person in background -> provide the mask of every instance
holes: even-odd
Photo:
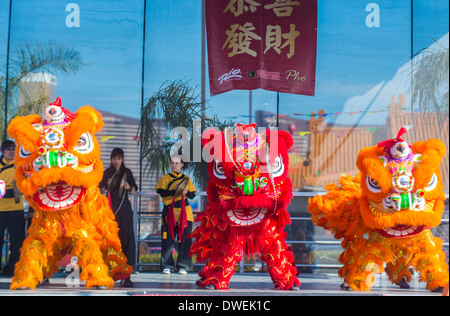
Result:
[[[102,180],[99,185],[102,193],[108,192],[112,210],[119,228],[119,237],[123,252],[127,258],[127,263],[135,268],[136,260],[136,244],[133,226],[133,212],[131,204],[128,198],[128,194],[135,195],[138,189],[136,182],[130,169],[126,168],[124,162],[124,151],[120,148],[114,148],[111,153],[111,166],[104,171]],[[130,278],[121,281],[122,287],[133,287],[134,285]],[[123,186],[123,191],[120,187],[122,178],[126,172],[126,180]],[[112,181],[114,176],[117,181]]]
[[[179,156],[172,156],[170,164],[171,172],[163,176],[159,181],[156,187],[157,193],[161,196],[164,206],[161,221],[162,226],[161,231],[162,245],[160,266],[161,270],[164,274],[169,274],[174,271],[174,260],[172,256],[172,251],[177,242],[179,249],[176,267],[179,274],[187,274],[191,269],[191,260],[189,253],[192,244],[192,240],[187,237],[192,231],[193,215],[192,209],[188,202],[188,198],[192,200],[195,196],[196,189],[191,180],[188,176],[181,172],[187,169],[189,163],[184,163]],[[187,184],[179,196],[175,197],[175,191],[180,182],[187,178],[188,180]]]
[[[311,266],[299,266],[297,270],[301,273],[312,273],[314,269],[311,265],[315,265],[316,261],[314,250],[310,247],[309,247],[307,243],[294,243],[292,246],[292,251],[294,255],[295,261],[298,264],[305,265],[309,265]],[[299,228],[295,234],[294,240],[299,241],[307,241],[306,234],[303,229]]]
[[[25,222],[23,201],[22,197],[15,187],[14,183],[15,167],[13,162],[15,157],[15,143],[10,140],[6,140],[1,144],[0,169],[0,177],[5,183],[5,194],[1,200],[0,198],[0,263],[2,256],[2,250],[4,242],[6,229],[8,229],[10,237],[10,253],[9,260],[3,268],[1,274],[5,276],[12,276],[14,273],[14,267],[20,256],[20,249],[25,238]]]

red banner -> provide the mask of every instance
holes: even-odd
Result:
[[[210,87],[211,95],[216,95],[230,90],[239,89],[250,90],[260,88],[267,90],[306,95],[314,95],[315,87],[315,78],[317,35],[317,0],[206,0],[206,18]]]

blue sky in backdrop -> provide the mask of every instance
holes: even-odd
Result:
[[[72,110],[88,103],[98,109],[138,118],[140,113],[144,0],[83,0],[73,1],[80,8],[80,27],[67,27],[66,18],[70,13],[65,8],[71,1],[51,0],[13,0],[11,28],[11,54],[17,44],[53,41],[77,48],[86,64],[78,73],[67,76],[58,74],[56,94],[62,97],[64,106]],[[357,97],[366,95],[380,84],[385,84],[395,77],[399,69],[409,62],[411,41],[411,0],[376,0],[372,1],[354,0],[318,0],[318,37],[316,87],[316,95],[312,97],[286,94],[280,94],[280,113],[291,116],[295,113],[308,113],[322,109],[329,113],[365,110],[377,111],[386,107],[391,99],[375,104],[368,99],[360,98],[358,102],[349,102]],[[200,87],[201,77],[201,0],[148,0],[146,15],[145,78],[144,89],[145,97],[150,97],[164,82],[179,79],[189,81],[191,85]],[[432,37],[438,40],[448,33],[449,13],[448,1],[438,0],[415,0],[414,5],[414,53],[433,44]],[[209,85],[207,81],[208,115],[218,114],[221,119],[233,118],[247,122],[249,91],[233,91],[212,97],[209,96]],[[9,1],[0,0],[0,71],[4,72],[9,6]],[[276,111],[276,92],[260,90],[253,91],[253,110]],[[366,26],[366,6],[370,3],[376,3],[380,9],[380,27],[370,27]],[[348,115],[340,117],[340,122],[350,124],[365,124],[367,120]]]

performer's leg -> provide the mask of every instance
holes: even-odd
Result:
[[[24,213],[21,209],[20,211],[13,211],[9,212],[10,217],[9,221],[10,245],[10,256],[8,261],[8,265],[12,273],[16,264],[20,257],[20,249],[22,245],[25,238],[25,220]]]
[[[378,264],[372,261],[363,264],[358,260],[356,263],[350,264],[346,266],[347,271],[353,271],[347,275],[344,279],[346,285],[350,288],[357,291],[369,291],[372,286],[373,287],[375,274],[379,274],[383,271]]]
[[[342,253],[339,259],[344,265],[339,271],[339,275],[344,278],[344,280],[348,288],[359,291],[369,291],[372,286],[373,287],[375,274],[382,273],[384,269],[383,266],[385,255],[388,250],[384,248],[383,243],[376,241],[371,241],[369,245],[366,239],[351,239],[346,244],[346,251]]]
[[[406,257],[400,257],[396,259],[395,263],[388,262],[386,265],[385,271],[388,276],[389,280],[394,284],[398,285],[402,288],[409,288],[409,283],[412,279],[412,275],[409,269],[409,262]]]
[[[192,243],[192,239],[187,237],[192,231],[192,222],[188,222],[188,226],[185,228],[181,242],[180,244],[179,242],[179,252],[177,262],[177,268],[180,269],[185,269],[188,273],[191,269],[191,256],[190,258],[189,253]]]
[[[227,245],[227,249],[219,250],[212,254],[211,255],[209,261],[202,271],[198,274],[202,278],[195,283],[199,286],[204,287],[211,289],[227,289],[231,278],[235,271],[236,265],[243,257],[243,249],[229,249],[233,248],[234,244],[230,243]]]
[[[119,229],[118,233],[121,244],[122,250],[127,259],[127,263],[132,266],[135,266],[136,254],[135,239],[133,227],[133,217],[121,217],[117,216],[116,219]]]
[[[270,242],[263,245],[261,251],[262,255],[261,258],[268,266],[268,270],[275,285],[282,290],[288,290],[296,288],[300,285],[300,283],[296,276],[297,272],[292,252],[288,248],[283,236],[284,234],[275,229],[275,233],[270,238]]]
[[[449,285],[448,282],[443,291],[443,296],[449,296]]]
[[[7,212],[0,212],[0,266],[1,266],[3,250],[3,248],[5,237],[6,226],[7,214],[8,216]]]
[[[173,271],[174,267],[174,262],[172,254],[173,249],[175,245],[175,241],[171,236],[168,231],[168,226],[165,222],[161,228],[161,238],[162,242],[161,247],[161,255],[160,268],[162,272],[165,269],[170,269],[171,273]]]
[[[45,244],[40,238],[39,229],[45,229],[37,225],[30,227],[28,236],[23,243],[20,258],[15,267],[14,277],[12,278],[12,282],[10,288],[11,290],[22,289],[34,289],[43,279],[43,268],[48,265],[47,255],[47,251],[45,248]]]
[[[427,283],[426,289],[433,291],[443,288],[448,284],[449,280],[448,264],[445,261],[445,255],[442,249],[442,240],[432,236],[431,232],[427,231],[428,238],[423,240],[416,249],[416,251],[413,255],[413,259],[411,260],[411,264],[420,274],[420,281],[428,282]]]
[[[104,212],[104,216],[101,217],[101,222],[96,224],[97,237],[96,239],[103,254],[103,259],[109,270],[109,274],[115,281],[128,278],[133,270],[134,269],[130,266],[135,264],[135,254],[134,233],[132,225],[132,217],[128,222],[128,228],[124,225],[122,226],[123,222],[118,224],[122,219],[121,217],[117,217],[117,221],[112,217],[112,213],[109,207],[99,199],[99,204],[97,207]],[[123,233],[122,229],[126,231],[130,239],[125,239],[130,242],[121,242],[121,238],[118,234]],[[130,252],[121,251],[124,248],[128,249]]]
[[[97,242],[95,241],[94,236],[90,236],[89,234],[95,234],[93,231],[87,232],[81,229],[73,233],[72,237],[73,243],[72,255],[77,256],[78,258],[78,264],[82,270],[80,277],[81,280],[86,280],[86,288],[97,287],[106,287],[110,289],[114,287],[114,281],[108,274],[108,268],[103,260],[103,255]]]
[[[209,270],[214,268],[211,261],[207,261],[205,265],[202,270],[197,274],[202,278],[195,283],[200,286],[200,282],[205,280],[210,274]]]

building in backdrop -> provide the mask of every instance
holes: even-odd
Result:
[[[56,99],[55,93],[57,84],[57,77],[48,73],[30,73],[20,81],[20,89],[18,99],[18,107],[29,107],[32,113],[43,115],[45,107]]]

